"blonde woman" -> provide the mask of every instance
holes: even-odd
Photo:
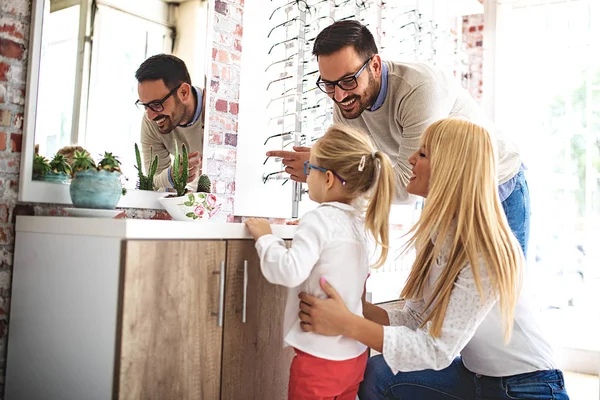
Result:
[[[401,296],[407,300],[403,309],[388,312],[363,300],[363,318],[350,313],[339,299],[335,283],[322,285],[329,299],[319,299],[308,294],[300,294],[300,318],[303,330],[326,335],[342,335],[361,342],[383,354],[370,358],[359,394],[361,400],[392,399],[567,399],[562,372],[555,368],[550,347],[535,321],[535,314],[528,301],[527,284],[523,281],[524,259],[519,245],[511,233],[497,193],[494,149],[488,131],[466,120],[445,119],[433,123],[423,135],[420,149],[408,159],[413,168],[407,192],[427,198],[420,220],[412,230],[409,245],[416,247],[416,259]]]
[[[303,332],[297,317],[297,296],[302,291],[325,298],[325,294],[320,286],[320,279],[326,279],[340,289],[338,298],[350,314],[362,317],[362,292],[369,268],[368,261],[367,232],[373,236],[383,250],[377,265],[381,265],[387,257],[389,237],[388,217],[394,192],[394,175],[392,163],[385,154],[375,151],[367,136],[346,127],[333,126],[313,146],[310,159],[305,164],[310,199],[321,204],[301,219],[289,250],[282,239],[273,235],[269,223],[261,219],[251,219],[245,222],[256,241],[262,273],[269,282],[290,288],[284,323],[284,338],[286,345],[293,347],[296,354],[291,365],[288,400],[314,400],[323,399],[354,400],[363,377],[367,361],[367,346],[353,339],[340,336],[324,336]],[[365,216],[358,206],[369,192],[375,195],[368,200]]]

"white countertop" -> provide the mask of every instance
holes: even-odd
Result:
[[[18,216],[16,223],[16,233],[23,232],[106,237],[116,237],[126,239],[253,239],[248,230],[243,223],[169,221],[161,220],[133,219],[112,219],[69,217],[28,216]],[[292,239],[297,227],[288,225],[272,225],[273,233],[284,239]]]

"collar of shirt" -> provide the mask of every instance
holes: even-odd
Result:
[[[319,207],[326,206],[331,206],[346,211],[357,211],[357,210],[354,206],[347,204],[339,202],[324,202],[319,205]]]
[[[193,86],[192,87],[195,97],[197,100],[197,106],[193,117],[191,121],[187,124],[183,125],[179,125],[179,126],[184,127],[189,127],[193,125],[199,118],[201,114],[202,110],[203,94],[197,87]]]
[[[371,111],[375,111],[380,108],[383,104],[387,95],[388,83],[388,69],[385,63],[382,61],[381,83],[381,87],[378,95],[372,107],[367,110]]]

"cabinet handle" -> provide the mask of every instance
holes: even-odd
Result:
[[[221,261],[220,272],[219,295],[219,301],[218,322],[218,326],[221,327],[223,326],[224,308],[224,300],[225,278],[225,261]]]
[[[246,324],[246,317],[247,301],[247,297],[248,275],[248,261],[244,259],[244,269],[243,274],[244,272],[243,291],[243,303],[242,318],[242,322]]]

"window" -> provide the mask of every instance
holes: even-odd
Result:
[[[528,260],[528,272],[532,274],[548,335],[557,347],[599,351],[600,321],[597,306],[600,302],[600,253],[597,246],[600,233],[600,60],[598,56],[600,48],[600,8],[597,1],[578,0],[570,1],[538,2],[522,1],[498,2],[496,70],[496,122],[512,134],[522,153],[528,169],[526,173],[531,193],[532,221]]]

